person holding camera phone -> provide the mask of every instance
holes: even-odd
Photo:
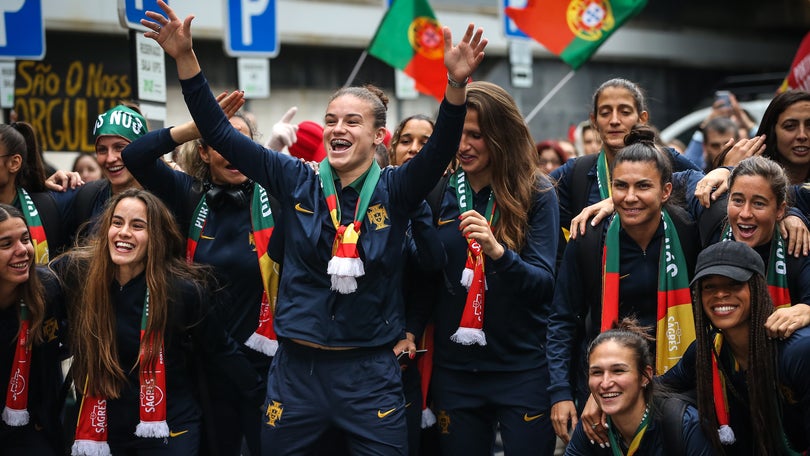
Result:
[[[699,129],[695,131],[683,154],[687,158],[707,172],[708,172],[722,164],[716,162],[721,153],[729,149],[741,139],[753,137],[756,124],[751,118],[741,107],[733,93],[727,90],[717,90],[711,109],[707,117],[699,124]],[[726,119],[716,121],[714,119]]]

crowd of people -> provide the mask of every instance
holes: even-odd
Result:
[[[791,91],[776,95],[757,128],[735,103],[714,108],[694,139],[681,154],[661,142],[649,120],[643,89],[627,79],[613,78],[596,88],[589,120],[578,125],[569,151],[558,141],[535,142],[511,94],[491,82],[471,80],[488,42],[471,23],[456,43],[448,27],[443,29],[447,88],[436,117],[416,113],[387,131],[387,95],[375,86],[339,88],[327,102],[323,122],[291,123],[296,109],[286,112],[264,145],[256,141],[255,123],[241,112],[245,99],[240,90],[214,96],[192,49],[191,17],[181,19],[164,1],[148,14],[147,33],[175,61],[190,119],[183,124],[151,131],[136,106],[121,104],[99,115],[94,130],[96,153],[78,156],[72,172],[46,177],[32,127],[23,121],[0,126],[0,382],[6,396],[0,424],[0,453],[18,455],[200,454],[221,455],[491,455],[498,441],[506,454],[618,455],[800,454],[810,449],[810,221],[810,93]],[[175,164],[162,158],[175,151]]]

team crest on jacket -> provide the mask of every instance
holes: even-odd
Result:
[[[268,420],[266,424],[270,425],[271,427],[275,427],[278,420],[280,420],[283,412],[283,407],[281,403],[277,401],[272,401],[272,403],[268,405],[265,415],[267,416]]]
[[[588,41],[596,41],[602,39],[605,33],[609,33],[615,26],[615,21],[609,0],[572,0],[569,4],[566,16],[567,24],[574,35],[579,38]]]
[[[381,204],[376,204],[368,208],[367,213],[368,220],[375,225],[375,231],[386,228],[389,226],[386,222],[390,221],[389,220],[386,209]]]
[[[408,38],[412,47],[417,53],[430,60],[434,60],[442,58],[443,54],[443,34],[437,21],[433,18],[421,16],[414,19],[411,23],[408,29]]]
[[[440,430],[440,434],[449,434],[449,427],[451,419],[445,410],[440,410],[437,416],[437,424]]]

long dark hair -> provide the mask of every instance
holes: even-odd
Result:
[[[156,361],[167,325],[171,287],[176,279],[202,280],[202,268],[185,262],[185,241],[168,209],[160,199],[145,190],[133,188],[113,195],[99,219],[99,228],[86,246],[77,247],[63,255],[67,264],[65,269],[81,277],[81,285],[69,293],[74,313],[71,320],[71,325],[74,377],[83,381],[86,377],[88,393],[116,399],[126,381],[125,366],[121,366],[118,361],[116,342],[116,308],[111,299],[109,288],[114,279],[116,266],[112,261],[109,250],[108,233],[117,204],[126,198],[133,198],[145,203],[148,241],[147,245],[145,273],[147,286],[150,294],[150,312],[143,340],[150,341],[144,355],[144,364],[153,365]]]
[[[749,406],[747,412],[750,416],[752,429],[757,430],[753,435],[755,454],[770,455],[781,454],[783,447],[783,431],[781,426],[780,401],[775,397],[778,393],[778,383],[777,366],[778,354],[776,341],[768,337],[765,328],[765,322],[773,311],[774,307],[765,279],[762,275],[754,273],[747,283],[750,291],[750,332],[748,346],[748,366],[746,377]],[[692,285],[691,289],[696,332],[696,367],[697,403],[704,432],[718,452],[725,453],[718,434],[719,425],[716,414],[712,382],[712,354],[714,350],[714,336],[716,332],[703,309],[701,289],[703,278]],[[732,386],[727,382],[728,397],[735,394]],[[732,373],[723,371],[723,375],[728,379]],[[722,363],[718,363],[718,368],[723,369]]]
[[[500,213],[500,219],[493,229],[495,237],[510,249],[520,253],[526,241],[526,235],[528,228],[528,214],[535,197],[540,190],[539,183],[543,181],[550,182],[545,174],[539,168],[539,160],[533,139],[513,98],[502,88],[490,82],[478,81],[469,84],[467,90],[467,110],[477,112],[480,131],[491,155],[492,178],[491,187],[496,199]]]
[[[15,179],[15,185],[31,192],[42,192],[46,190],[45,183],[46,176],[43,161],[34,129],[30,124],[23,122],[15,122],[11,124],[0,124],[0,141],[5,146],[7,154],[14,155],[19,154],[22,158],[23,163]]]
[[[785,166],[785,160],[779,151],[777,145],[777,141],[776,126],[780,115],[791,106],[799,102],[806,101],[810,101],[810,93],[802,90],[790,90],[779,94],[774,97],[766,109],[758,128],[757,136],[765,134],[765,149],[761,156],[769,158]]]

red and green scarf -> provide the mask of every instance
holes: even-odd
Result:
[[[149,318],[149,289],[145,295],[140,332],[139,366],[140,398],[139,413],[140,421],[135,430],[135,436],[147,438],[167,438],[171,434],[166,419],[167,413],[166,400],[166,375],[163,346],[160,346],[156,362],[150,366],[145,365],[145,354],[155,348],[153,341],[144,339]],[[87,382],[80,408],[74,443],[72,447],[72,455],[105,456],[111,454],[107,440],[107,398],[87,394]]]
[[[341,225],[341,208],[335,188],[333,169],[326,158],[319,164],[319,176],[327,205],[336,233],[332,249],[332,257],[328,263],[327,272],[331,277],[331,289],[342,294],[349,294],[355,292],[357,288],[356,278],[365,275],[364,267],[357,248],[362,224],[372,196],[380,177],[380,166],[373,160],[367,173],[360,192],[355,211],[353,222],[346,225]]]
[[[258,258],[263,288],[260,309],[258,326],[254,333],[245,341],[245,345],[268,356],[274,356],[278,347],[277,338],[273,328],[274,314],[278,291],[279,277],[279,265],[268,256],[268,247],[274,228],[274,219],[267,194],[264,188],[258,184],[254,184],[250,213],[253,232],[252,236]],[[193,214],[187,242],[186,256],[188,262],[193,262],[195,252],[210,210],[205,197],[202,197]]]
[[[614,456],[632,456],[636,454],[647,429],[649,424],[650,419],[649,406],[647,406],[641,421],[628,448],[626,455],[621,451],[620,441],[621,437],[618,430],[615,425],[614,425],[610,416],[607,417],[608,425],[609,428],[608,433],[611,451]]]
[[[417,368],[421,377],[421,407],[422,411],[421,418],[421,428],[424,429],[431,427],[437,422],[436,417],[428,405],[428,394],[432,375],[434,342],[434,326],[433,322],[429,322],[426,326],[419,345],[417,348],[427,350],[423,356],[417,360]]]
[[[787,270],[784,241],[781,235],[780,231],[777,226],[774,230],[772,239],[769,260],[766,269],[766,278],[768,289],[774,304],[774,308],[790,307],[791,303],[787,275]],[[723,241],[734,241],[733,234],[731,226],[726,226],[723,237]]]
[[[467,238],[467,256],[461,278],[461,283],[468,291],[465,305],[458,330],[450,337],[452,341],[465,345],[486,345],[486,338],[483,329],[486,284],[484,267],[485,261],[482,248],[476,240]],[[461,214],[474,209],[474,195],[463,170],[459,169],[450,180],[449,185],[455,190],[459,208]],[[486,217],[491,228],[497,221],[499,214],[494,193],[490,192],[486,213]]]
[[[33,201],[27,191],[22,188],[17,188],[17,198],[20,203],[21,210],[29,229],[33,243],[35,252],[35,262],[38,264],[47,264],[49,261],[49,252],[47,239],[41,219],[37,209]]]
[[[711,360],[712,364],[712,380],[713,398],[716,416],[719,426],[718,431],[720,442],[725,445],[730,445],[736,442],[736,438],[730,425],[728,404],[725,377],[722,372],[718,367],[719,360],[718,359],[722,349],[723,339],[722,333],[718,332],[714,338],[713,344],[714,348],[712,352]],[[738,369],[735,360],[735,370]]]
[[[683,251],[676,229],[666,210],[662,210],[662,221],[664,228],[664,240],[659,257],[659,273],[656,336],[656,372],[661,375],[678,362],[687,348],[695,339],[695,333],[688,274]],[[619,267],[620,248],[619,243],[620,221],[617,213],[610,224],[607,233],[603,253],[603,300],[601,326],[601,332],[610,329],[619,318]]]
[[[611,197],[611,189],[610,182],[611,184],[610,172],[605,151],[602,148],[597,159],[597,182],[599,189],[601,200],[607,199]]]
[[[2,413],[2,419],[8,426],[23,426],[29,423],[29,414],[27,410],[29,386],[29,376],[31,360],[31,347],[29,343],[29,337],[31,321],[30,311],[21,299],[20,304],[20,327],[9,380],[5,406]]]

